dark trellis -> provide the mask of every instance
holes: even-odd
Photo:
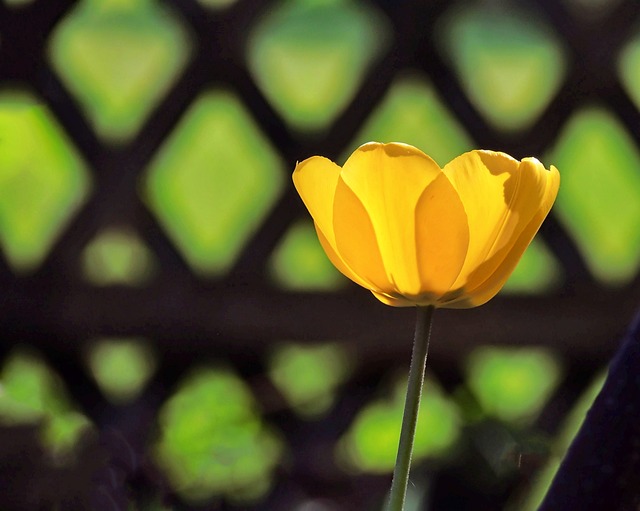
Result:
[[[498,148],[518,157],[544,153],[574,110],[594,100],[613,111],[640,146],[640,114],[621,86],[613,57],[638,25],[640,13],[634,0],[623,1],[604,17],[592,21],[573,18],[562,2],[546,0],[528,2],[556,31],[569,50],[567,75],[561,88],[534,125],[518,134],[503,134],[488,124],[467,98],[448,62],[435,49],[433,26],[451,2],[372,1],[390,18],[394,42],[369,70],[352,102],[321,137],[305,138],[292,133],[254,84],[244,64],[245,34],[272,2],[244,0],[221,12],[208,12],[194,0],[166,0],[192,30],[196,53],[184,72],[132,141],[121,147],[106,146],[96,137],[76,101],[52,71],[44,53],[52,29],[78,3],[73,0],[37,0],[27,6],[11,9],[0,3],[0,84],[31,88],[45,102],[93,170],[94,192],[53,247],[43,265],[31,276],[18,278],[0,258],[0,360],[18,341],[37,347],[63,378],[73,398],[101,431],[101,445],[86,447],[77,468],[65,471],[46,468],[32,428],[3,428],[0,439],[0,509],[50,509],[53,502],[62,502],[62,509],[87,509],[80,497],[91,491],[99,509],[126,509],[119,499],[161,493],[174,500],[159,474],[144,455],[157,410],[194,360],[226,358],[253,387],[256,395],[268,412],[268,419],[285,434],[292,458],[265,502],[254,509],[279,511],[293,508],[300,495],[332,499],[344,509],[367,509],[379,502],[388,482],[386,477],[349,478],[333,467],[330,448],[369,398],[389,366],[407,367],[413,318],[411,311],[384,308],[359,289],[314,295],[280,291],[270,286],[264,269],[272,251],[292,222],[306,213],[290,186],[241,253],[231,271],[218,281],[197,279],[138,197],[137,185],[142,171],[199,92],[212,85],[233,88],[284,161],[292,163],[315,153],[337,158],[384,95],[399,71],[412,68],[426,73],[451,111],[457,116],[478,147]],[[639,279],[619,290],[606,290],[593,280],[575,244],[552,216],[541,232],[563,267],[565,284],[553,297],[497,298],[479,310],[437,313],[430,366],[444,384],[452,388],[461,379],[458,361],[481,339],[504,345],[543,345],[553,347],[567,363],[566,379],[539,419],[539,428],[550,433],[596,371],[610,357],[640,295]],[[280,338],[304,342],[339,338],[354,348],[360,362],[329,415],[316,422],[302,421],[285,407],[277,391],[264,381],[266,352]],[[151,339],[159,354],[160,368],[142,396],[134,404],[117,408],[107,403],[85,370],[82,359],[87,343],[98,336],[141,336]],[[81,250],[104,226],[131,225],[156,255],[161,270],[146,288],[94,288],[83,282],[79,268]],[[433,482],[435,509],[499,509],[513,489],[532,474],[525,466],[520,479],[485,494],[470,484],[460,483],[459,466],[440,472]],[[226,509],[224,502],[215,502],[209,509]]]

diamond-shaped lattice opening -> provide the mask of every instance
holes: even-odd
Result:
[[[312,221],[300,221],[291,227],[275,250],[270,263],[271,274],[276,282],[284,288],[300,290],[327,290],[339,288],[347,280],[335,268],[325,254],[319,242]]]
[[[272,354],[269,366],[269,375],[271,379],[296,412],[304,416],[316,417],[324,413],[332,406],[336,391],[349,375],[350,364],[348,355],[343,347],[334,343],[328,343],[311,346],[288,343],[277,347]]]
[[[640,153],[629,135],[611,113],[605,110],[593,107],[578,112],[570,119],[560,136],[548,160],[558,167],[562,176],[562,182],[554,212],[568,229],[581,249],[587,263],[596,276],[604,282],[622,284],[629,281],[636,273],[640,264]]]
[[[98,234],[85,248],[82,255],[84,277],[93,284],[101,286],[110,285],[142,285],[148,282],[154,271],[154,261],[151,253],[141,240],[134,232],[127,229],[110,228]]]
[[[499,9],[472,7],[453,11],[442,22],[439,39],[443,44],[443,50],[450,58],[464,88],[473,103],[487,120],[497,127],[506,130],[522,129],[534,122],[551,100],[561,84],[565,72],[564,51],[556,37],[531,13],[509,8],[501,3]]]
[[[422,78],[414,76],[407,76],[396,80],[383,100],[367,121],[351,146],[355,147],[372,140],[383,142],[400,141],[414,145],[428,154],[442,166],[460,154],[472,148],[472,143],[460,124],[443,105],[431,85]]]
[[[0,96],[0,130],[2,146],[0,153],[0,242],[10,264],[18,271],[32,271],[44,258],[63,227],[85,198],[89,187],[89,180],[84,164],[48,110],[34,98],[24,93],[2,92]]]
[[[57,461],[64,462],[72,452],[81,435],[91,427],[89,420],[75,409],[70,402],[63,384],[58,376],[37,354],[25,349],[16,349],[5,361],[0,372],[0,423],[5,425],[26,424],[41,424],[42,444],[54,455]]]
[[[393,471],[399,440],[406,389],[406,381],[396,386],[392,399],[378,400],[369,404],[360,412],[338,444],[336,452],[339,462],[350,470],[374,473],[387,473]],[[415,462],[443,455],[453,446],[459,435],[460,421],[458,408],[443,392],[433,379],[427,378],[424,385],[425,392],[428,398],[423,400],[419,412],[413,454]]]
[[[527,249],[510,277],[504,286],[503,291],[509,293],[529,294],[540,293],[551,290],[559,285],[562,273],[560,265],[544,243],[537,237]]]
[[[100,136],[111,141],[125,141],[135,135],[150,112],[166,93],[185,65],[190,51],[186,34],[174,17],[157,2],[150,0],[85,0],[56,27],[50,42],[50,56],[52,65],[81,104]]]
[[[164,404],[160,412],[161,437],[156,447],[156,458],[174,487],[186,501],[202,501],[215,496],[222,496],[232,500],[245,500],[258,499],[269,489],[273,470],[278,463],[282,452],[281,442],[262,420],[256,409],[256,404],[250,391],[242,380],[229,370],[208,368],[195,371],[183,381],[176,393]]]
[[[535,418],[558,383],[560,376],[560,365],[549,352],[540,348],[507,348],[483,347],[477,349],[469,356],[467,367],[467,384],[483,409],[488,414],[507,421],[528,421]]]
[[[204,94],[194,103],[151,165],[146,182],[146,193],[150,206],[193,268],[204,274],[220,274],[231,264],[247,239],[257,228],[266,212],[273,204],[283,187],[281,163],[240,102],[230,93],[219,91]]]
[[[100,339],[93,342],[87,356],[88,365],[94,378],[107,398],[115,404],[123,404],[131,401],[138,396],[155,370],[156,362],[148,344],[141,340],[135,339],[115,339]]]
[[[294,0],[282,3],[261,20],[250,35],[247,58],[249,67],[261,89],[273,105],[291,125],[299,129],[318,130],[324,127],[339,114],[352,98],[369,66],[386,46],[388,31],[386,21],[380,14],[369,6],[355,2],[337,0],[328,2],[319,1]]]

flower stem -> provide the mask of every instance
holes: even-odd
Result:
[[[405,501],[418,414],[425,373],[434,308],[434,306],[418,307],[414,342],[401,432],[396,462],[394,470],[387,511],[403,511]]]

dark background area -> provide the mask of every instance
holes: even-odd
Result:
[[[391,393],[393,376],[408,370],[415,311],[384,307],[355,284],[309,289],[287,287],[272,276],[272,258],[291,227],[308,216],[289,179],[296,161],[318,153],[341,162],[353,150],[365,124],[402,76],[411,73],[425,81],[474,147],[502,150],[518,158],[533,155],[560,168],[565,196],[546,221],[539,236],[560,269],[553,287],[504,293],[479,309],[436,312],[428,371],[459,410],[460,434],[446,455],[426,455],[415,463],[413,509],[522,509],[515,499],[534,491],[549,460],[563,453],[556,450],[567,416],[615,350],[640,297],[637,263],[640,257],[632,234],[620,244],[637,261],[622,275],[605,271],[607,253],[599,259],[582,240],[585,229],[566,220],[579,214],[581,166],[564,168],[550,157],[567,161],[570,150],[557,149],[569,122],[593,107],[606,111],[629,142],[618,152],[605,138],[618,136],[605,121],[591,150],[615,153],[610,166],[586,171],[584,201],[603,201],[611,226],[626,224],[630,233],[638,231],[640,219],[626,201],[640,198],[639,180],[617,172],[621,162],[637,174],[640,115],[630,75],[634,66],[621,67],[621,56],[640,33],[640,10],[635,2],[528,1],[524,2],[373,1],[358,3],[382,20],[383,32],[372,32],[377,50],[362,66],[345,66],[358,75],[357,86],[333,115],[306,122],[294,103],[272,98],[250,48],[255,27],[286,5],[276,2],[241,0],[221,9],[191,0],[169,0],[148,4],[179,21],[190,51],[134,129],[101,121],[80,78],[65,70],[65,42],[54,42],[62,25],[77,16],[84,3],[70,0],[37,0],[22,3],[0,3],[0,99],[17,92],[28,94],[80,156],[90,183],[77,207],[61,222],[40,260],[11,256],[11,219],[0,204],[0,230],[5,256],[0,258],[0,365],[24,349],[49,368],[75,409],[93,425],[75,439],[63,461],[52,459],[50,446],[41,439],[48,411],[28,420],[13,420],[7,411],[0,433],[0,508],[4,511],[42,509],[167,509],[342,510],[379,509],[391,478],[384,470],[349,471],[336,462],[334,449],[367,404]],[[158,154],[201,93],[232,90],[278,161],[280,188],[224,269],[202,263],[172,231],[147,187]],[[160,411],[194,368],[207,363],[231,368],[251,392],[260,420],[279,433],[280,453],[268,468],[270,483],[253,498],[242,483],[235,499],[225,490],[211,490],[201,499],[191,490],[183,491],[152,451],[162,431]],[[446,23],[458,10],[498,19],[510,16],[545,27],[562,54],[558,84],[532,115],[511,126],[509,113],[494,118],[457,63],[467,58],[477,67],[479,80],[492,63],[442,49]],[[510,422],[481,409],[469,389],[465,362],[480,344],[506,349],[543,348],[561,368],[557,385],[531,420]],[[331,340],[348,352],[349,371],[335,387],[332,405],[312,418],[299,413],[270,376],[274,346],[285,341],[307,347]],[[135,397],[125,402],[109,399],[87,365],[87,354],[102,339],[140,339],[152,355],[154,370]],[[155,261],[153,276],[97,283],[86,275],[87,247],[106,229],[133,233]],[[307,9],[339,9],[340,2],[313,2]],[[620,181],[629,194],[618,198],[606,183]],[[487,41],[487,49],[510,46],[497,29],[496,41]],[[0,176],[16,176],[0,156]],[[215,417],[215,400],[201,403]],[[534,73],[542,86],[554,77]],[[594,171],[603,187],[594,191]]]

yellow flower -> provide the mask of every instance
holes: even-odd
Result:
[[[315,156],[298,163],[292,176],[297,190],[313,218],[319,239],[329,259],[348,278],[371,291],[380,301],[393,306],[431,306],[447,308],[471,308],[487,302],[501,289],[548,213],[557,195],[560,177],[555,166],[547,170],[535,157],[518,161],[504,153],[478,150],[466,153],[454,159],[442,169],[428,156],[413,146],[399,143],[383,144],[372,142],[359,147],[341,167],[324,157]]]

